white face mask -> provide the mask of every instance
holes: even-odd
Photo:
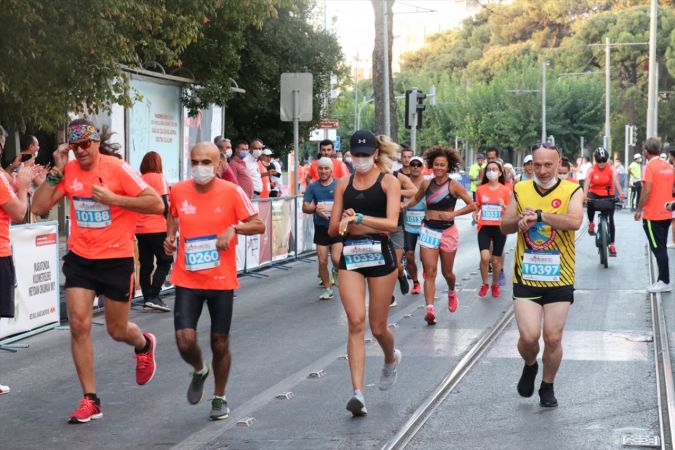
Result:
[[[227,158],[231,158],[232,157],[232,153],[233,153],[232,149],[227,149],[225,153]]]
[[[367,156],[361,157],[353,156],[352,159],[353,165],[356,171],[363,173],[370,171],[374,164],[374,156]]]
[[[253,157],[257,159],[261,156],[262,152],[261,150],[253,150],[252,155]]]
[[[214,172],[214,168],[215,167],[211,166],[200,165],[191,167],[191,174],[192,178],[197,184],[204,185],[210,182],[215,176]]]
[[[497,180],[499,178],[499,174],[498,172],[493,170],[490,170],[486,172],[486,177],[491,181]]]
[[[550,189],[554,187],[558,181],[557,177],[554,177],[550,179],[548,183],[544,184],[536,175],[537,174],[533,174],[533,179],[536,184],[541,188],[545,190],[546,190]]]

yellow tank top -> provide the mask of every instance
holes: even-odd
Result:
[[[537,223],[526,232],[519,232],[516,251],[514,258],[514,271],[513,282],[527,286],[542,287],[556,287],[573,285],[575,280],[575,234],[574,230],[564,231],[559,231],[544,223]],[[540,209],[546,213],[567,214],[571,197],[581,187],[577,184],[562,179],[555,188],[543,195],[536,190],[532,180],[519,182],[514,185],[514,194],[519,214],[526,207],[536,210]]]

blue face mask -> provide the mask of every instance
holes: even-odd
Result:
[[[248,151],[239,151],[239,154],[240,158],[245,159],[248,153]]]

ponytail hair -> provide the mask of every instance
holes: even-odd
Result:
[[[376,135],[378,153],[379,154],[375,162],[382,173],[392,173],[392,156],[396,154],[400,147],[397,143],[393,142],[387,135]]]

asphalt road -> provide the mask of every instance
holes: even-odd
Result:
[[[447,312],[443,282],[439,277],[438,325],[429,328],[423,320],[423,297],[397,293],[398,306],[391,309],[390,322],[403,357],[397,386],[383,393],[376,386],[383,359],[377,343],[368,343],[365,393],[369,415],[355,420],[344,407],[351,394],[346,354],[346,319],[337,295],[334,301],[319,301],[315,261],[289,263],[290,270],[267,269],[264,279],[243,277],[235,308],[231,339],[233,362],[227,393],[231,416],[225,421],[208,422],[209,401],[190,406],[185,399],[191,369],[179,357],[173,339],[173,315],[134,309],[131,319],[158,337],[157,376],[148,386],[135,385],[133,350],[108,338],[104,326],[94,326],[98,394],[102,400],[104,418],[87,424],[67,425],[67,416],[78,404],[81,394],[70,355],[69,332],[56,330],[24,340],[31,347],[14,354],[0,352],[0,382],[10,385],[13,391],[0,399],[0,447],[9,449],[168,448],[305,449],[379,448],[392,437],[480,335],[511,305],[509,282],[498,299],[479,299],[478,253],[475,232],[468,218],[458,219],[461,241],[455,268],[458,277],[460,305],[456,314]],[[643,231],[626,212],[617,212],[619,257],[610,260],[610,269],[600,268],[590,236],[581,236],[577,256],[577,291],[564,338],[566,355],[555,386],[560,408],[542,411],[535,397],[522,400],[514,390],[522,365],[515,349],[516,330],[512,324],[425,426],[409,447],[413,448],[618,448],[620,435],[632,430],[658,434],[652,346],[642,338],[651,334],[648,299],[643,287],[648,284]],[[200,340],[207,356],[209,318],[206,311],[199,324]],[[277,395],[291,392],[291,399],[278,399]],[[213,389],[212,378],[206,384],[207,394]],[[323,371],[323,376],[312,378],[309,373]],[[514,246],[512,236],[506,248]]]

